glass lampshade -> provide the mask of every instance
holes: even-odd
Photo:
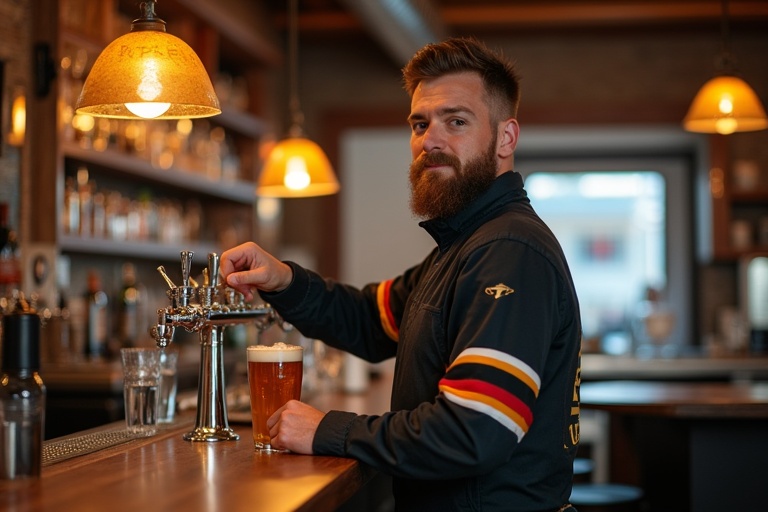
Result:
[[[219,102],[204,66],[193,50],[182,40],[164,31],[164,24],[161,20],[162,25],[155,22],[144,23],[152,28],[137,28],[135,22],[131,32],[116,39],[102,51],[87,77],[76,105],[76,113],[94,116],[127,119],[172,119],[208,117],[221,113]]]
[[[754,131],[768,128],[768,117],[759,99],[756,94],[745,81],[735,76],[723,75],[714,78],[705,83],[695,97],[683,122],[684,128],[689,131],[695,132],[728,134],[741,131]]]
[[[330,163],[321,148],[311,140],[299,137],[291,137],[282,141],[275,146],[264,165],[259,178],[257,189],[257,195],[265,197],[304,197],[328,195],[338,192],[339,184]]]

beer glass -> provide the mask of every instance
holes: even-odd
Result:
[[[272,414],[291,399],[299,400],[301,396],[303,368],[303,347],[282,343],[278,343],[272,346],[260,345],[247,346],[248,374],[252,420],[253,437],[255,449],[263,451],[280,451],[272,448],[267,421]]]

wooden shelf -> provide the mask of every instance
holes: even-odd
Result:
[[[245,112],[229,109],[223,107],[222,113],[218,116],[210,118],[212,122],[218,124],[227,129],[232,130],[246,136],[257,139],[264,135],[267,130],[265,122],[258,118]]]
[[[748,191],[735,189],[731,193],[731,201],[734,203],[754,204],[762,206],[768,205],[768,190],[752,190]]]
[[[153,166],[148,161],[118,152],[109,150],[101,152],[84,149],[72,144],[62,144],[63,157],[87,164],[98,166],[109,171],[133,177],[139,177],[148,181],[171,186],[176,189],[192,192],[212,198],[224,199],[234,202],[245,204],[252,204],[255,199],[255,183],[240,180],[234,181],[215,181],[192,171],[185,170],[175,167],[168,169],[160,169]]]
[[[740,188],[735,185],[733,177],[734,160],[749,158],[755,160],[764,173],[768,162],[768,152],[762,151],[761,134],[744,133],[730,136],[714,135],[710,138],[711,166],[713,170],[710,174],[710,205],[712,213],[712,245],[709,249],[712,259],[719,262],[732,263],[747,255],[760,254],[768,252],[768,248],[758,234],[753,235],[753,245],[745,248],[734,247],[733,236],[734,222],[745,221],[751,225],[753,232],[757,233],[760,218],[768,216],[768,189],[763,185],[750,189]]]
[[[171,245],[157,242],[141,241],[118,241],[109,239],[91,238],[86,238],[67,235],[60,235],[59,240],[59,247],[65,252],[118,257],[125,258],[136,258],[148,260],[158,260],[179,262],[181,250],[191,250],[197,255],[206,255],[212,252],[221,252],[215,243],[197,242],[183,242],[177,245]]]

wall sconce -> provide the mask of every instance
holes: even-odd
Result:
[[[760,130],[768,128],[768,117],[756,93],[744,80],[737,76],[734,63],[728,49],[728,40],[729,36],[728,25],[727,0],[723,0],[721,27],[721,51],[718,68],[719,74],[704,84],[695,97],[683,122],[684,127],[687,131],[709,133],[730,134],[735,132]]]
[[[7,140],[10,145],[15,146],[21,146],[24,144],[26,128],[26,98],[24,89],[20,87],[16,87],[14,91],[11,112],[10,129]]]
[[[260,173],[256,194],[263,197],[306,197],[328,195],[338,192],[339,184],[328,159],[320,147],[312,141],[303,137],[302,123],[304,118],[300,108],[298,93],[298,13],[297,0],[290,0],[289,27],[289,75],[290,97],[289,104],[292,122],[288,138],[281,141],[272,149]]]
[[[173,119],[210,117],[221,113],[219,102],[205,68],[197,55],[183,40],[166,33],[164,21],[156,17],[154,10],[155,0],[141,2],[142,16],[132,22],[131,31],[110,43],[100,54],[87,77],[76,105],[76,112],[93,116],[126,119]]]

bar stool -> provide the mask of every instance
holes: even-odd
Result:
[[[576,457],[573,462],[573,483],[587,483],[591,481],[593,470],[594,472],[594,461],[588,458],[582,457]]]
[[[581,512],[634,512],[638,510],[638,505],[643,495],[642,489],[629,485],[609,483],[602,484],[596,483],[574,483],[569,501]]]

